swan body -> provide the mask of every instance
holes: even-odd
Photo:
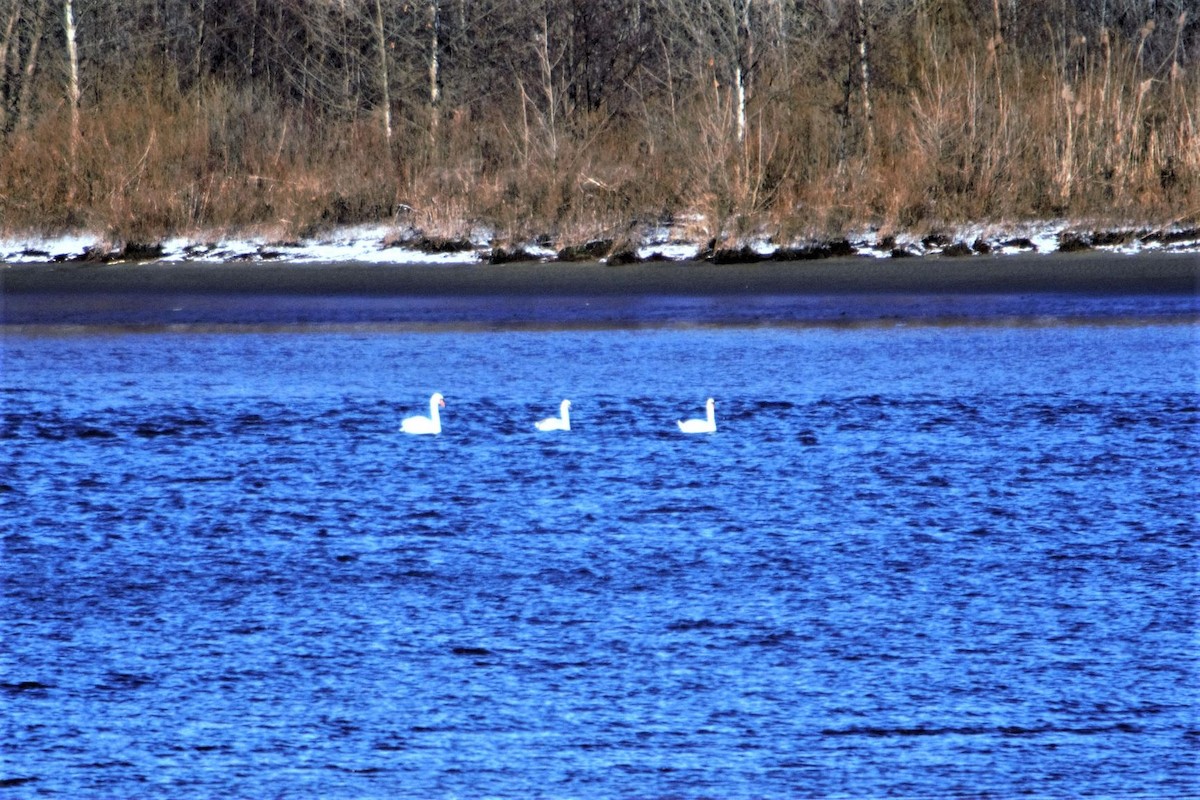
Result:
[[[686,433],[713,433],[716,431],[715,412],[715,403],[712,398],[708,398],[705,403],[706,409],[706,419],[698,419],[678,420],[677,424],[681,432]]]
[[[429,417],[419,416],[413,416],[403,419],[401,425],[402,432],[409,434],[441,434],[439,407],[445,407],[444,397],[439,393],[434,393],[430,399],[430,413]]]
[[[537,430],[545,432],[550,431],[568,431],[571,429],[570,425],[569,410],[571,406],[570,400],[564,399],[560,405],[560,416],[547,418],[535,423]]]

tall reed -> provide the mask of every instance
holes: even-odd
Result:
[[[855,86],[832,72],[816,78],[808,61],[777,62],[755,76],[756,88],[744,107],[710,74],[674,75],[630,106],[561,113],[566,104],[552,80],[523,90],[512,107],[442,109],[434,137],[421,109],[398,109],[391,147],[371,114],[336,114],[289,102],[213,77],[183,91],[155,78],[159,65],[145,63],[95,90],[81,110],[79,141],[71,141],[70,109],[46,96],[39,113],[0,140],[0,228],[10,231],[86,229],[123,241],[248,230],[285,240],[334,226],[378,220],[443,236],[464,236],[481,227],[514,241],[544,235],[559,246],[598,237],[619,239],[663,218],[693,219],[698,236],[715,237],[765,233],[785,238],[838,236],[861,227],[919,231],[956,223],[1068,217],[1112,225],[1200,221],[1200,70],[1187,67],[1179,44],[1167,65],[1147,65],[1143,50],[1150,29],[1129,40],[1104,32],[1096,39],[1068,38],[1047,57],[1020,50],[993,33],[949,36],[932,24],[900,50],[894,78],[873,87],[873,146],[869,147],[849,97]]]

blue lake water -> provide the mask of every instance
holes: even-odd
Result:
[[[1193,324],[434,332],[170,333],[4,337],[0,485],[0,797],[983,797],[1179,797],[1200,795],[1197,641],[1200,508],[1200,330]],[[426,412],[430,392],[446,394],[442,436],[404,437],[400,418]],[[705,397],[717,398],[717,433],[684,437],[673,421],[702,414]],[[543,435],[532,428],[570,397],[574,431]]]

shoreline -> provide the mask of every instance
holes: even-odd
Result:
[[[716,264],[709,262],[655,262],[618,266],[578,262],[449,265],[342,263],[192,263],[20,264],[0,268],[0,326],[7,331],[36,328],[117,326],[135,329],[218,326],[391,326],[423,328],[442,326],[527,327],[660,325],[839,324],[1008,320],[1149,318],[1182,321],[1200,318],[1200,255],[1163,253],[1128,255],[1085,252],[1043,255],[904,259],[831,258],[813,261]]]
[[[850,256],[871,259],[885,259],[1081,253],[1136,255],[1160,253],[1200,253],[1200,228],[1182,224],[1129,226],[1070,223],[1064,220],[954,225],[924,234],[913,231],[884,234],[874,228],[840,236],[778,240],[763,233],[707,239],[696,230],[703,217],[687,216],[673,222],[647,226],[620,239],[596,238],[554,246],[549,235],[526,241],[497,239],[494,232],[480,228],[458,236],[431,236],[416,228],[383,224],[349,225],[298,239],[212,233],[139,242],[116,240],[82,232],[49,238],[0,237],[0,264],[73,264],[150,263],[194,264],[249,263],[303,264],[356,262],[398,266],[419,264],[460,265],[598,262],[613,265],[703,261],[721,265],[818,260]]]

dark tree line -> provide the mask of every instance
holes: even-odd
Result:
[[[696,79],[713,80],[749,92],[756,80],[774,81],[832,70],[856,68],[857,47],[866,39],[879,81],[902,83],[909,77],[897,68],[924,26],[941,27],[950,38],[985,38],[997,30],[1008,46],[1036,55],[1060,48],[1077,35],[1098,41],[1104,31],[1134,41],[1150,26],[1142,52],[1147,66],[1162,71],[1177,57],[1184,68],[1194,64],[1200,44],[1200,10],[1189,0],[795,0],[386,0],[4,0],[0,5],[0,91],[4,131],[10,131],[35,111],[34,97],[48,103],[69,69],[63,11],[73,6],[85,103],[150,79],[183,95],[215,80],[323,114],[353,115],[376,110],[383,100],[384,72],[393,104],[415,118],[427,107],[482,109],[519,100],[521,93],[554,105],[565,122],[601,109],[632,114],[648,93],[656,97],[693,91]]]

